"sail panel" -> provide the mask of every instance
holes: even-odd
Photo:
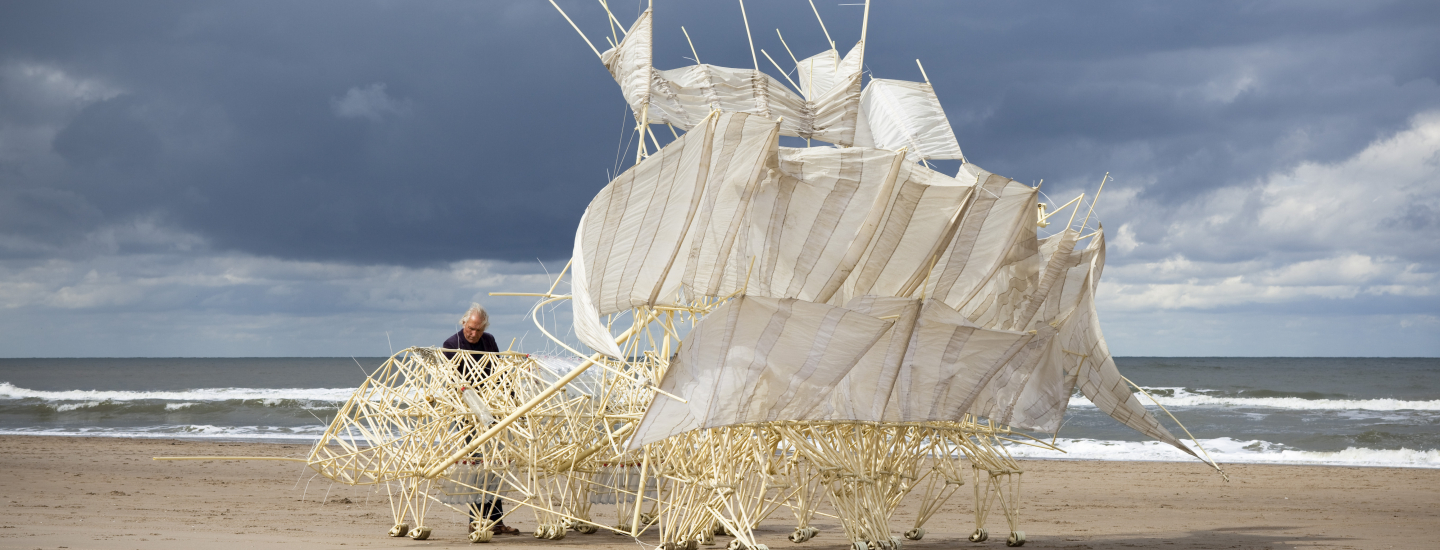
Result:
[[[872,79],[865,87],[860,100],[860,113],[855,142],[856,146],[875,147],[894,150],[905,148],[912,162],[924,159],[964,159],[963,154],[949,122],[930,83],[885,79]]]
[[[840,301],[847,301],[850,297],[872,294],[886,296],[909,296],[915,293],[944,250],[960,220],[961,211],[975,187],[972,183],[965,183],[920,165],[904,164],[877,233],[840,293]]]
[[[935,297],[958,309],[970,301],[1003,264],[1017,239],[1034,238],[1034,212],[1038,193],[1035,189],[965,163],[956,179],[964,181],[975,177],[977,189],[951,242],[939,260],[930,278],[933,282],[927,295]]]
[[[629,442],[630,449],[691,430],[746,423],[807,418],[841,380],[894,323],[852,310],[798,300],[746,296],[729,301],[699,322],[684,339],[659,385],[663,391],[686,397],[686,404],[657,393]]]
[[[1118,371],[1100,329],[1098,315],[1094,303],[1095,284],[1088,276],[1086,283],[1080,285],[1080,301],[1070,318],[1057,337],[1063,353],[1077,357],[1079,365],[1076,371],[1077,385],[1083,394],[1103,412],[1120,422],[1145,435],[1173,446],[1193,456],[1198,456],[1165,428],[1141,403],[1139,394],[1132,392],[1130,385]],[[1092,264],[1091,274],[1098,273],[1098,265]],[[1103,242],[1096,248],[1103,250]],[[1100,259],[1101,255],[1095,254],[1093,258]]]
[[[835,387],[829,397],[815,412],[812,418],[828,420],[882,421],[902,362],[905,358],[922,302],[915,299],[868,295],[857,297],[846,304],[846,308],[879,318],[894,319],[894,323]]]
[[[926,301],[919,314],[905,358],[900,368],[885,414],[885,421],[909,422],[920,421],[958,421],[968,412],[980,390],[1000,367],[1029,342],[1033,335],[1018,332],[989,330],[974,325],[959,312],[939,301],[931,299]]]
[[[730,255],[742,227],[747,200],[775,148],[775,124],[762,118],[743,114],[720,114],[710,118],[701,129],[687,133],[621,175],[599,192],[588,207],[577,230],[572,281],[573,305],[579,339],[593,349],[614,356],[616,351],[608,331],[597,330],[598,318],[669,297],[684,284],[693,292],[708,293],[719,292],[727,279],[732,287],[742,282],[744,257]]]
[[[688,131],[713,111],[755,114],[781,123],[780,135],[820,140],[845,146],[853,145],[860,108],[861,86],[860,60],[863,56],[863,44],[858,44],[839,65],[832,85],[824,92],[807,99],[756,68],[740,69],[701,64],[662,71],[653,67],[652,12],[648,9],[637,20],[619,45],[602,53],[601,58],[621,88],[623,95],[638,120],[644,117],[647,124],[670,124]]]
[[[899,158],[893,152],[864,148],[779,148],[779,170],[772,172],[756,197],[750,219],[750,251],[757,258],[748,289],[752,295],[796,298],[815,301],[829,282],[847,277],[857,258],[847,265],[847,255],[854,248],[867,246],[869,239],[864,226],[866,220],[886,207],[890,195],[883,192],[898,169]]]

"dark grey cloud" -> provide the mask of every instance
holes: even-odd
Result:
[[[0,124],[51,136],[43,149],[0,156],[5,211],[3,255],[42,256],[103,226],[143,217],[199,235],[215,250],[297,259],[417,265],[476,258],[515,260],[565,258],[579,213],[613,168],[629,163],[617,150],[628,138],[622,100],[608,74],[547,1],[522,2],[7,2],[0,20]],[[1152,205],[1178,204],[1211,189],[1249,181],[1303,162],[1347,158],[1380,136],[1400,130],[1416,112],[1440,107],[1440,10],[1427,2],[1154,4],[1132,3],[932,2],[876,2],[871,15],[867,66],[877,77],[919,79],[913,59],[922,58],[970,158],[989,169],[1059,191],[1094,185],[1104,171],[1116,172]],[[738,7],[734,2],[658,2],[656,65],[689,64],[690,49],[678,27],[685,25],[703,62],[735,66],[752,63]],[[789,58],[773,31],[779,26],[797,57],[819,52],[826,40],[806,1],[751,3],[749,16],[756,45],[782,61]],[[862,8],[821,2],[830,35],[844,51],[859,38]],[[597,4],[561,2],[600,49],[612,31]],[[44,71],[65,75],[71,100],[57,100]],[[1419,206],[1394,218],[1406,228],[1433,218]],[[614,2],[616,16],[628,25],[641,3]]]
[[[501,341],[529,336],[527,352],[547,346],[529,321],[529,299],[488,297],[490,291],[542,291],[567,256],[582,209],[613,173],[633,162],[632,123],[610,75],[548,1],[133,1],[13,0],[0,4],[0,311],[0,355],[382,355],[403,346],[436,344],[471,300],[487,303]],[[878,1],[872,10],[866,66],[874,77],[919,80],[921,58],[970,161],[1018,180],[1038,183],[1059,203],[1113,175],[1097,208],[1111,243],[1099,304],[1113,351],[1123,355],[1433,355],[1440,328],[1440,241],[1424,238],[1440,225],[1440,13],[1434,2],[1020,2]],[[656,9],[656,65],[667,69],[693,63],[682,25],[705,63],[745,68],[753,62],[738,4],[732,0],[659,0]],[[784,64],[789,57],[775,30],[802,59],[827,46],[806,0],[748,4],[754,44]],[[859,39],[862,0],[816,2],[842,52]],[[598,47],[618,35],[594,0],[558,0]],[[628,25],[646,2],[610,1],[618,19]],[[566,311],[546,311],[563,334]],[[761,54],[760,68],[778,74]]]

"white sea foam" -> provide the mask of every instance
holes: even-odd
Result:
[[[191,438],[245,440],[294,440],[317,441],[327,427],[318,425],[291,427],[188,425],[167,425],[160,426],[111,428],[101,427],[71,428],[22,428],[0,429],[0,435],[63,436],[146,438]]]
[[[1226,463],[1259,463],[1440,468],[1440,450],[1376,449],[1352,447],[1339,451],[1306,451],[1289,449],[1282,445],[1259,440],[1242,441],[1231,438],[1200,440],[1202,445],[1214,460],[1222,465]],[[1020,445],[1011,445],[1010,450],[1016,457],[1059,459],[1074,459],[1128,461],[1189,461],[1194,459],[1169,445],[1155,441],[1115,441],[1060,438],[1056,443],[1065,453]]]
[[[17,387],[8,382],[0,382],[0,399],[19,399],[34,398],[50,401],[75,401],[87,403],[92,406],[108,401],[115,402],[154,400],[193,402],[239,400],[259,400],[268,405],[279,404],[282,400],[344,402],[355,392],[354,388],[205,388],[174,391],[130,391],[84,390],[45,391]]]
[[[63,404],[65,405],[59,405],[55,407],[57,412],[63,412],[86,408],[92,408],[104,404],[106,401],[86,401],[86,402]]]
[[[1423,401],[1391,399],[1307,399],[1295,397],[1221,397],[1191,392],[1183,388],[1150,388],[1145,390],[1151,392],[1159,403],[1166,407],[1210,407],[1265,408],[1299,410],[1348,410],[1393,411],[1409,410],[1440,411],[1440,400]],[[1093,407],[1092,403],[1083,396],[1075,395],[1068,404],[1072,407]],[[1156,390],[1167,390],[1173,393],[1168,396],[1154,395]],[[1149,399],[1142,397],[1142,402],[1149,405]]]

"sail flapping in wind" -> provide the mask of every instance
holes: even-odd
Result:
[[[804,97],[757,68],[741,69],[701,64],[666,70],[655,69],[653,65],[653,13],[648,9],[640,16],[617,46],[601,53],[601,59],[621,87],[623,95],[638,119],[643,118],[645,124],[670,124],[687,132],[713,111],[756,114],[780,122],[780,134],[848,146],[854,143],[861,93],[861,61],[865,47],[859,43],[840,63],[810,62],[809,70],[824,73]]]
[[[930,83],[885,79],[872,79],[864,88],[860,102],[860,115],[855,138],[855,146],[897,150],[905,148],[912,161],[950,159],[959,160],[964,158],[955,135]]]
[[[629,444],[631,449],[691,430],[747,423],[806,418],[893,323],[854,310],[799,300],[745,296],[729,301],[704,318],[690,331],[668,368],[661,390],[687,396],[687,403],[671,399],[652,401]]]
[[[832,48],[796,63],[797,93],[761,71],[700,64],[662,71],[653,68],[652,12],[644,12],[619,44],[601,55],[641,125],[669,124],[686,131],[608,184],[589,205],[577,230],[572,268],[574,323],[578,339],[598,352],[624,359],[602,317],[643,306],[684,305],[687,300],[736,296],[701,319],[681,341],[659,386],[686,401],[657,397],[636,430],[631,448],[693,429],[782,420],[905,422],[957,421],[972,416],[1024,429],[1057,431],[1072,392],[1078,388],[1102,410],[1128,426],[1193,455],[1139,403],[1109,356],[1094,308],[1094,294],[1104,263],[1103,231],[1077,250],[1081,235],[1070,227],[1042,240],[1035,234],[1039,190],[964,162],[954,178],[935,172],[926,161],[965,158],[930,84],[877,78],[861,89],[864,40],[844,56]],[[778,136],[801,137],[839,145],[798,148],[779,147]]]

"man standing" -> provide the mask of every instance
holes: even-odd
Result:
[[[460,320],[462,329],[444,341],[442,348],[448,350],[458,350],[480,352],[499,352],[494,336],[485,331],[489,324],[488,314],[481,304],[473,303]],[[470,505],[470,518],[469,531],[474,532],[475,523],[482,516],[494,523],[492,531],[497,534],[519,535],[518,529],[504,525],[502,520],[504,513],[500,499],[496,498],[482,499]],[[472,382],[478,382],[489,376],[490,372],[488,361],[483,361],[483,373],[466,373],[466,361],[460,361],[461,376]],[[446,358],[452,358],[454,353],[446,351]]]

